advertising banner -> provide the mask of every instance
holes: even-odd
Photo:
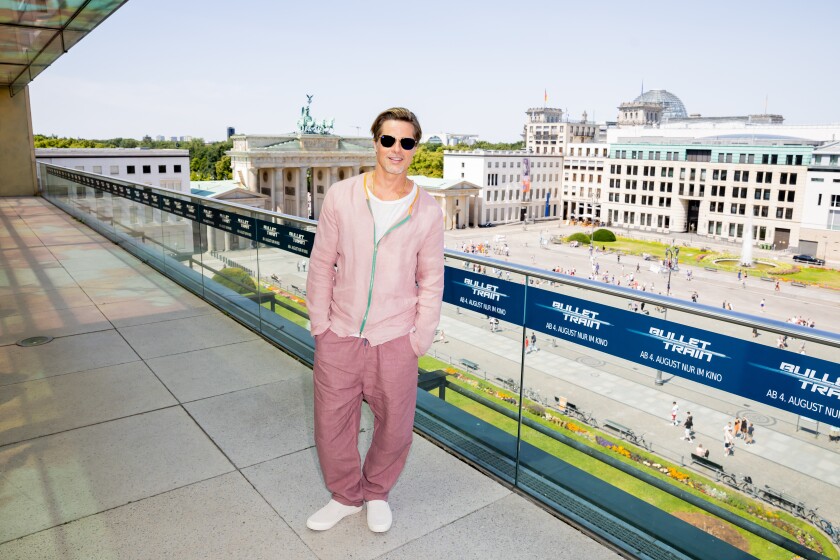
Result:
[[[544,290],[528,289],[528,303],[525,322],[527,328],[697,382],[823,422],[840,425],[840,368],[836,363],[676,323],[641,313],[616,308]]]
[[[232,213],[234,233],[250,240],[254,240],[256,236],[255,227],[255,221],[253,217],[242,216]]]
[[[258,219],[255,219],[257,230],[257,237],[258,241],[267,245],[285,250],[305,257],[309,257],[314,243],[314,232],[294,228]]]
[[[443,300],[448,303],[517,325],[523,325],[524,315],[525,289],[524,285],[463,269],[446,266],[444,275],[445,285]]]

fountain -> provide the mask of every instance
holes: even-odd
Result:
[[[752,248],[752,220],[750,219],[747,224],[744,232],[741,255],[740,261],[740,265],[744,267],[753,267]]]

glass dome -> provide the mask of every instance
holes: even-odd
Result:
[[[687,118],[688,115],[682,101],[675,95],[665,90],[649,90],[636,98],[633,102],[661,103],[663,107],[662,119],[663,121],[676,118]]]

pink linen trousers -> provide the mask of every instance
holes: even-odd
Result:
[[[368,203],[364,174],[335,184],[327,191],[321,212],[307,279],[307,304],[315,343],[314,382],[315,404],[315,440],[323,479],[334,500],[346,505],[357,506],[368,500],[386,500],[403,469],[411,445],[417,387],[418,359],[431,345],[440,316],[443,287],[443,215],[433,198],[419,187],[407,214],[388,230],[378,243],[374,242],[374,221]],[[368,403],[374,416],[373,439],[362,466],[358,446],[362,399]]]

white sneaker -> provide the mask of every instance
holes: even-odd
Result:
[[[374,532],[378,533],[388,531],[392,524],[392,513],[388,502],[383,500],[372,500],[367,502],[367,518],[369,529]]]
[[[319,510],[308,519],[306,523],[307,527],[312,530],[321,531],[329,530],[345,517],[359,512],[363,508],[360,506],[348,506],[331,499],[328,504]]]

